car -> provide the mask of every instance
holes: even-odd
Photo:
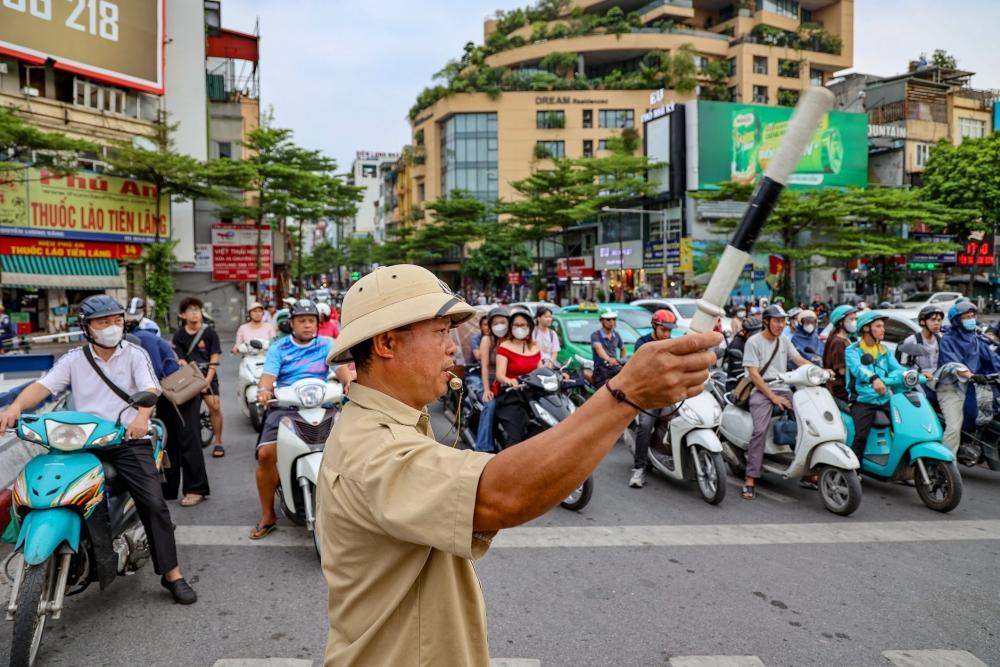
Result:
[[[945,312],[959,300],[965,296],[958,292],[937,292],[933,293],[923,292],[910,295],[904,299],[900,306],[905,309],[918,311],[925,306],[932,305],[941,307]]]
[[[540,306],[544,306],[550,309],[553,314],[560,312],[561,307],[551,302],[539,301],[534,302],[519,302],[511,304],[509,308],[512,312],[517,309],[526,310],[534,317],[536,317],[537,311]]]
[[[592,367],[594,353],[590,337],[601,325],[598,311],[587,309],[581,310],[569,307],[554,315],[553,328],[559,337],[561,349],[557,357],[557,363],[561,365],[569,364],[571,368]],[[633,327],[620,319],[615,328],[625,344],[627,354],[632,355],[634,346],[640,335]]]
[[[673,312],[678,321],[678,327],[685,332],[690,329],[691,322],[697,311],[697,299],[689,298],[649,298],[632,301],[630,305],[642,307],[651,313],[664,308]],[[722,316],[722,329],[728,336],[731,318]]]
[[[647,309],[631,304],[610,302],[602,303],[585,303],[564,307],[561,312],[577,312],[584,311],[596,313],[608,309],[615,311],[618,315],[619,322],[625,322],[642,335],[646,335],[652,332],[651,314]]]
[[[880,310],[887,318],[885,329],[885,338],[883,343],[890,352],[894,353],[897,345],[911,335],[921,331],[916,319],[919,311],[908,310]],[[831,324],[827,325],[820,334],[820,339],[825,343],[832,330]]]

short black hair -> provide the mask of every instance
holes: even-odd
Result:
[[[182,313],[186,312],[188,308],[192,306],[196,306],[200,309],[204,307],[203,302],[198,298],[194,296],[187,296],[181,300],[179,307],[179,312]]]
[[[369,338],[356,344],[350,348],[351,357],[355,365],[355,370],[367,370],[370,366],[374,356],[373,339]]]

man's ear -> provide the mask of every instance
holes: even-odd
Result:
[[[386,359],[394,358],[394,352],[393,348],[396,341],[392,332],[384,332],[373,337],[373,351],[376,356]]]

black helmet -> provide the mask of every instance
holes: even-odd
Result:
[[[788,315],[782,307],[777,304],[767,306],[762,315],[762,320],[766,321],[772,318],[788,318]]]
[[[319,311],[315,303],[308,299],[300,299],[291,306],[289,312],[289,320],[293,319],[298,316],[311,315],[319,319]]]
[[[490,310],[488,314],[488,320],[491,324],[494,317],[499,317],[510,318],[511,314],[507,308],[502,306],[498,306]]]
[[[748,336],[760,332],[763,327],[761,320],[755,316],[748,316],[743,321],[742,325]]]
[[[940,315],[942,319],[945,317],[945,310],[939,306],[933,305],[929,305],[924,307],[919,311],[917,319],[918,323],[922,323],[928,319],[935,315]]]
[[[113,315],[120,315],[124,316],[125,312],[124,308],[112,297],[105,294],[95,295],[85,298],[80,304],[77,311],[78,318],[81,325],[86,325],[90,320]]]
[[[140,297],[133,297],[129,301],[125,311],[125,317],[126,321],[139,321],[144,317],[146,308],[145,300]]]

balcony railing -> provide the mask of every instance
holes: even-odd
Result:
[[[661,6],[667,5],[685,8],[693,8],[693,0],[654,0],[638,10],[639,14],[643,15]]]

